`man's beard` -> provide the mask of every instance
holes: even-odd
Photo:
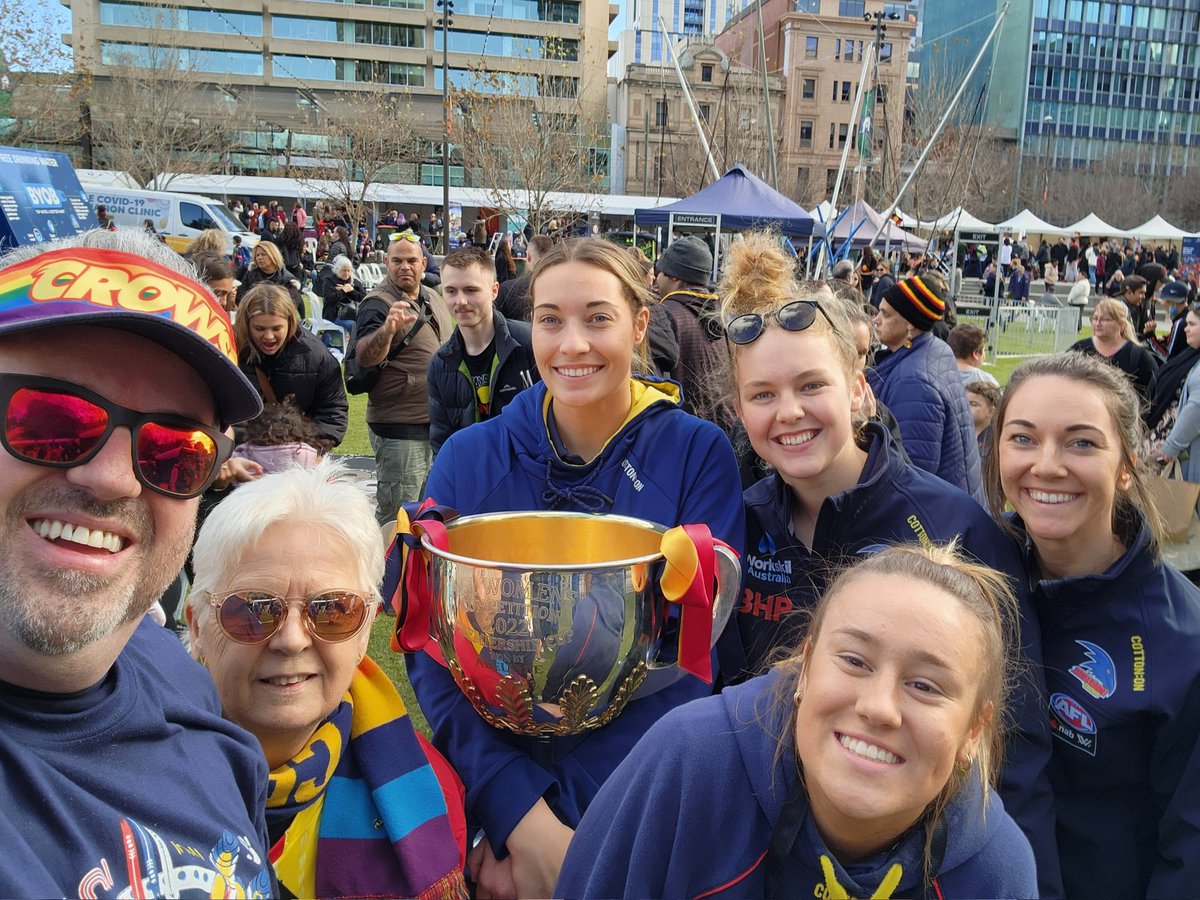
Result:
[[[190,533],[177,548],[156,547],[154,520],[145,501],[133,499],[101,503],[78,489],[58,487],[15,499],[0,532],[0,627],[30,649],[50,656],[77,652],[141,617],[175,577],[186,556]],[[68,569],[50,568],[13,557],[12,539],[19,529],[28,528],[25,517],[35,508],[73,509],[105,522],[119,522],[134,539],[134,546],[121,552],[136,554],[116,576],[102,576]]]

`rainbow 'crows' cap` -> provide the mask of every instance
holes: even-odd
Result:
[[[922,331],[929,331],[937,321],[942,320],[945,314],[946,305],[945,296],[932,280],[928,280],[920,276],[915,276],[899,281],[884,292],[881,299],[886,301],[906,320],[916,328]]]
[[[55,326],[78,324],[114,328],[142,335],[176,354],[200,375],[213,393],[222,423],[230,424],[251,419],[263,410],[260,394],[239,369],[232,324],[225,310],[200,283],[134,254],[106,249],[78,247],[55,250],[0,269],[0,336]]]

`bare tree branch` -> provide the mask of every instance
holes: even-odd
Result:
[[[323,122],[306,130],[323,138],[326,146],[323,156],[305,161],[305,166],[292,165],[288,173],[314,193],[340,207],[344,207],[353,223],[364,221],[372,205],[371,188],[379,183],[415,183],[413,166],[425,158],[428,141],[421,134],[432,127],[413,111],[411,104],[401,93],[380,89],[349,92],[339,95],[323,105]]]
[[[587,93],[577,79],[567,74],[546,73],[519,75],[489,71],[481,64],[472,70],[472,86],[451,90],[451,108],[462,113],[460,133],[456,140],[471,183],[486,189],[491,205],[512,217],[526,217],[536,231],[562,210],[553,209],[549,195],[555,192],[594,193],[600,188],[607,165],[599,156],[608,145],[606,109],[592,109],[582,99]],[[570,212],[587,213],[586,208]]]

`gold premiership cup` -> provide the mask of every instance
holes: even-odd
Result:
[[[621,516],[550,512],[522,512],[478,515],[447,521],[445,547],[436,547],[426,534],[421,545],[428,558],[431,612],[439,647],[455,680],[481,716],[492,726],[525,735],[576,734],[609,723],[631,699],[658,691],[685,674],[675,662],[680,650],[678,637],[690,628],[693,650],[698,636],[707,655],[730,617],[741,576],[736,554],[702,530],[715,552],[715,584],[699,574],[695,580],[711,598],[711,605],[685,606],[675,615],[667,598],[670,568],[680,582],[675,558],[680,542],[665,539],[668,529],[646,521]]]

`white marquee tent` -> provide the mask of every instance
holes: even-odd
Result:
[[[960,206],[954,210],[933,221],[916,223],[918,228],[940,232],[949,231],[970,232],[991,232],[997,230],[997,226],[979,219]]]
[[[1062,230],[1072,234],[1077,233],[1084,237],[1098,237],[1123,236],[1131,233],[1126,230],[1120,229],[1110,225],[1091,212],[1087,217]]]
[[[1041,219],[1026,208],[1015,216],[997,224],[996,228],[1002,232],[1022,232],[1028,234],[1053,235],[1068,235],[1071,231],[1050,224]]]
[[[1186,237],[1192,237],[1192,235],[1174,226],[1159,215],[1155,215],[1154,217],[1136,228],[1130,229],[1129,233],[1142,241],[1151,240],[1180,241]]]

